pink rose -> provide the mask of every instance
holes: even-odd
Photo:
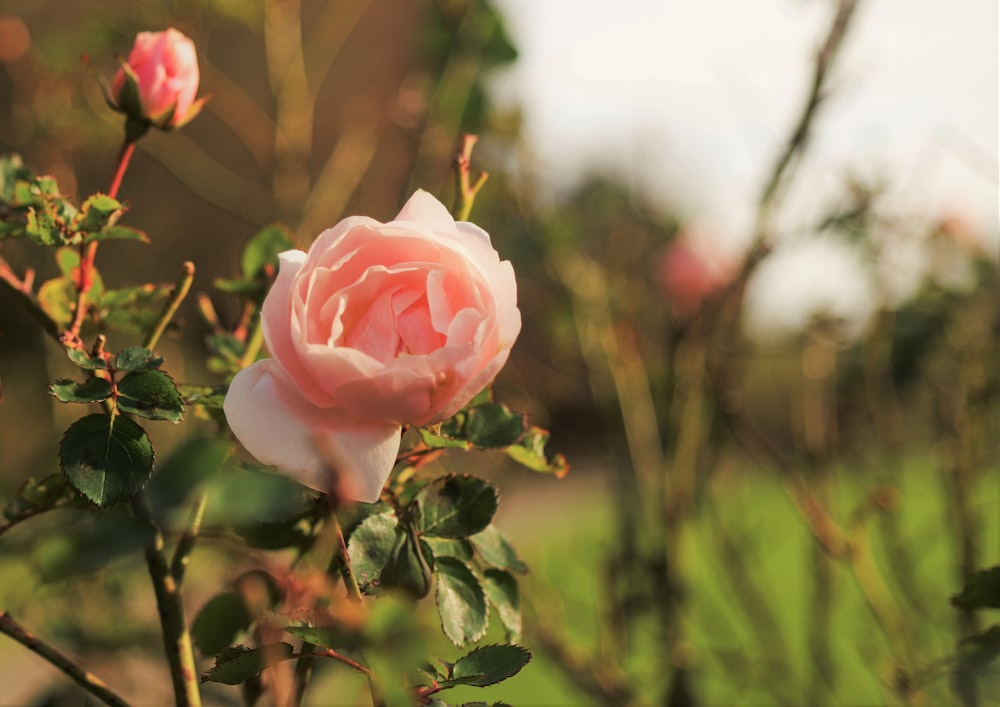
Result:
[[[199,83],[199,71],[195,47],[192,41],[179,31],[171,28],[163,32],[142,32],[137,35],[126,65],[119,69],[112,82],[112,96],[117,107],[128,114],[147,121],[161,128],[178,127],[190,121],[200,109],[202,101],[195,101]],[[134,82],[140,105],[135,106],[126,88],[128,78]]]
[[[274,357],[257,362],[234,377],[223,408],[238,440],[261,462],[274,465],[306,486],[368,502],[376,501],[398,455],[402,424],[424,426],[448,419],[491,382],[505,362],[521,327],[513,269],[508,261],[501,261],[486,232],[471,223],[455,222],[444,206],[428,193],[417,190],[393,221],[384,224],[367,217],[349,217],[320,235],[307,253],[292,250],[280,254],[279,274],[264,303],[261,314],[266,342]]]

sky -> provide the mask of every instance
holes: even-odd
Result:
[[[762,183],[798,115],[812,71],[812,59],[827,30],[834,4],[827,0],[615,0],[495,0],[521,53],[514,67],[493,78],[494,95],[500,104],[520,105],[525,111],[525,135],[535,162],[529,167],[556,198],[585,172],[594,169],[623,175],[640,191],[725,241],[740,244],[749,232]],[[886,209],[910,217],[960,216],[990,254],[1000,252],[998,229],[998,4],[993,0],[862,0],[832,78],[832,94],[816,125],[800,179],[782,214],[783,230],[793,234],[809,225],[841,190],[848,173],[888,184]],[[873,305],[871,288],[863,281],[865,264],[839,243],[788,243],[749,296],[760,327],[793,328],[815,308],[830,307],[861,331]],[[796,301],[799,309],[775,304]]]

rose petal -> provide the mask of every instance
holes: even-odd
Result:
[[[410,198],[402,208],[394,221],[414,222],[428,226],[434,230],[442,233],[451,235],[457,232],[455,220],[445,206],[433,196],[422,189],[418,189]]]
[[[273,358],[257,362],[234,377],[224,403],[224,409],[229,425],[239,440],[260,462],[277,466],[286,474],[304,485],[325,492],[335,491],[344,497],[371,503],[377,500],[398,454],[401,432],[400,425],[359,420],[340,408],[316,408],[299,395],[296,384]]]

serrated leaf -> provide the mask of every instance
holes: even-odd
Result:
[[[191,624],[191,638],[203,655],[215,655],[233,643],[237,636],[247,630],[252,622],[252,618],[247,611],[242,598],[234,592],[225,592],[214,595],[199,611]]]
[[[118,382],[116,402],[119,410],[153,420],[165,420],[176,422],[181,420],[183,413],[183,402],[176,386],[168,375],[159,370],[138,370],[127,374]]]
[[[506,637],[508,641],[520,641],[522,626],[522,616],[519,589],[517,581],[511,573],[502,570],[494,569],[488,569],[483,574],[482,585],[485,593],[491,605],[495,608],[506,631]]]
[[[471,443],[463,439],[450,437],[435,433],[425,428],[420,428],[419,432],[422,442],[430,448],[435,449],[455,448],[467,450],[472,448]]]
[[[534,471],[552,474],[558,478],[563,478],[569,471],[569,465],[562,454],[556,454],[550,458],[546,455],[545,446],[549,436],[548,431],[530,425],[518,442],[506,448],[507,455],[516,462]]]
[[[142,347],[137,346],[124,349],[116,355],[114,365],[117,370],[127,372],[158,369],[163,363],[163,359],[159,354]]]
[[[76,349],[67,349],[66,351],[69,359],[80,368],[86,370],[107,370],[108,366],[104,359],[98,357],[94,357],[82,350]]]
[[[529,571],[528,566],[520,559],[512,545],[497,527],[491,524],[481,532],[474,535],[469,538],[471,542],[483,561],[487,564],[498,569],[507,570],[522,574]]]
[[[462,538],[478,533],[489,525],[498,507],[498,498],[495,488],[484,480],[468,475],[451,475],[436,479],[421,490],[415,498],[420,508],[418,528],[420,533],[429,537]]]
[[[424,540],[431,549],[435,558],[440,557],[453,557],[467,563],[472,562],[474,555],[474,549],[470,542],[466,539],[457,539],[426,537]]]
[[[499,644],[479,647],[454,663],[451,680],[461,680],[463,684],[484,687],[501,682],[513,676],[529,663],[532,657],[531,652],[520,646],[512,644]]]
[[[271,225],[261,230],[251,238],[244,249],[241,259],[241,267],[243,275],[247,280],[252,280],[263,274],[268,265],[272,267],[275,274],[278,268],[278,255],[282,252],[292,249],[294,246],[285,228],[279,225]]]
[[[512,412],[506,405],[495,403],[486,403],[467,410],[463,432],[466,439],[474,446],[481,449],[501,448],[509,446],[517,442],[527,429],[524,414]]]
[[[86,198],[72,222],[73,231],[95,234],[113,225],[124,211],[122,204],[115,199],[105,194],[98,193]]]
[[[37,297],[40,305],[47,315],[62,328],[66,328],[72,322],[76,303],[77,295],[75,283],[71,278],[63,276],[48,280],[42,284],[38,291]]]
[[[985,608],[1000,608],[1000,564],[983,570],[978,571],[969,577],[961,592],[951,598],[951,603],[958,608],[971,610]]]
[[[150,238],[145,232],[131,227],[118,225],[109,227],[99,231],[91,232],[84,238],[83,243],[87,243],[114,240],[136,241],[143,243],[150,243]]]
[[[397,522],[392,514],[378,514],[366,518],[353,532],[348,543],[348,553],[357,581],[363,590],[371,594],[378,586],[381,572],[389,558],[395,543]]]
[[[484,591],[475,576],[464,563],[454,558],[442,557],[436,562],[435,575],[437,581],[436,602],[444,633],[455,645],[460,647],[479,640],[484,636],[488,625],[488,608]]]
[[[49,392],[60,401],[66,403],[86,403],[103,401],[110,397],[112,392],[110,383],[106,380],[101,378],[91,378],[83,383],[62,379],[57,381],[50,385]]]
[[[430,560],[433,556],[429,548],[417,536],[411,526],[399,525],[396,529],[395,541],[380,576],[380,583],[383,588],[401,590],[416,600],[426,596],[430,591],[432,580],[432,572]]]
[[[279,642],[252,648],[244,646],[235,646],[227,647],[216,656],[216,665],[201,677],[201,682],[216,682],[229,685],[238,685],[252,678],[269,666],[290,658],[294,653],[294,648],[289,643]]]
[[[154,461],[153,447],[144,430],[136,423],[125,417],[93,414],[76,421],[67,430],[61,442],[59,451],[61,467],[71,484],[82,494],[100,507],[115,505],[133,497],[147,484],[151,475]]]
[[[335,649],[344,647],[356,642],[356,637],[350,637],[343,628],[332,626],[313,626],[303,625],[301,626],[287,626],[283,629],[292,635],[316,646]]]

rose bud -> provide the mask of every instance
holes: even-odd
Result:
[[[223,406],[230,426],[243,445],[262,463],[273,465],[306,486],[354,500],[375,502],[399,454],[402,425],[426,426],[450,418],[491,382],[505,363],[521,326],[513,269],[508,261],[501,261],[486,232],[471,223],[455,221],[444,206],[427,192],[416,191],[394,220],[385,224],[366,217],[348,217],[319,236],[307,253],[295,250],[280,253],[278,275],[264,302],[261,313],[264,336],[272,357],[255,363],[234,377]]]
[[[109,105],[145,127],[151,125],[163,130],[176,129],[190,122],[200,111],[207,98],[195,99],[199,83],[199,71],[194,43],[178,30],[171,28],[161,32],[142,32],[138,34],[127,61],[123,63],[112,82]]]

